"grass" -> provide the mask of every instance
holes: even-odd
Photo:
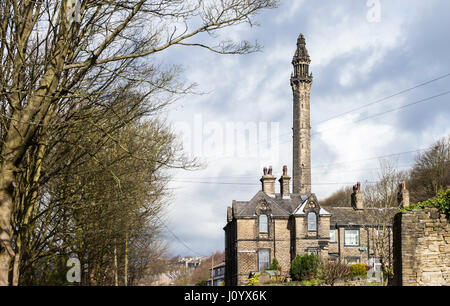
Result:
[[[323,281],[319,279],[312,279],[310,280],[297,281],[293,281],[285,283],[284,284],[284,285],[289,286],[316,286],[321,285]]]
[[[365,283],[360,286],[381,286],[383,285],[379,282],[375,283]]]

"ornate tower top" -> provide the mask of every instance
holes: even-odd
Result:
[[[293,61],[294,66],[295,64],[301,62],[310,64],[309,63],[311,62],[310,59],[308,52],[306,48],[306,42],[304,37],[303,34],[300,33],[297,40],[297,49],[294,56]]]
[[[312,74],[313,73],[309,74],[309,65],[311,61],[308,52],[306,48],[306,42],[304,36],[300,33],[297,40],[297,48],[293,58],[292,63],[294,67],[294,71],[291,77],[291,83],[305,82],[310,83],[312,82]]]

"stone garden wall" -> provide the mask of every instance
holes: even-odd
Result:
[[[405,286],[450,285],[450,228],[449,221],[444,214],[441,214],[437,208],[426,208],[422,210],[416,210],[405,212],[400,212],[395,215],[393,227],[394,285]]]

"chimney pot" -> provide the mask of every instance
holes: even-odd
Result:
[[[399,184],[399,190],[397,196],[398,203],[400,207],[405,208],[403,207],[408,207],[410,204],[409,196],[409,192],[406,187],[406,183],[407,182],[403,181]]]
[[[260,180],[262,184],[262,191],[268,195],[271,196],[275,196],[275,182],[276,178],[272,175],[272,167],[270,166],[268,170],[268,172],[266,167],[264,167],[264,174]]]
[[[281,197],[289,197],[290,195],[290,178],[287,174],[287,167],[285,164],[283,167],[283,173],[282,178],[281,176],[279,180],[280,184],[280,191]]]
[[[360,210],[364,209],[363,199],[362,192],[360,186],[360,182],[357,182],[357,184],[353,186],[353,192],[351,195],[351,204],[354,209]]]

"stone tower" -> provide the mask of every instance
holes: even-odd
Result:
[[[307,51],[304,35],[300,34],[297,41],[297,48],[294,56],[292,62],[294,69],[290,80],[293,93],[293,194],[307,194],[311,193],[311,161],[310,138],[310,90],[312,82],[312,74],[309,73],[310,58]]]

